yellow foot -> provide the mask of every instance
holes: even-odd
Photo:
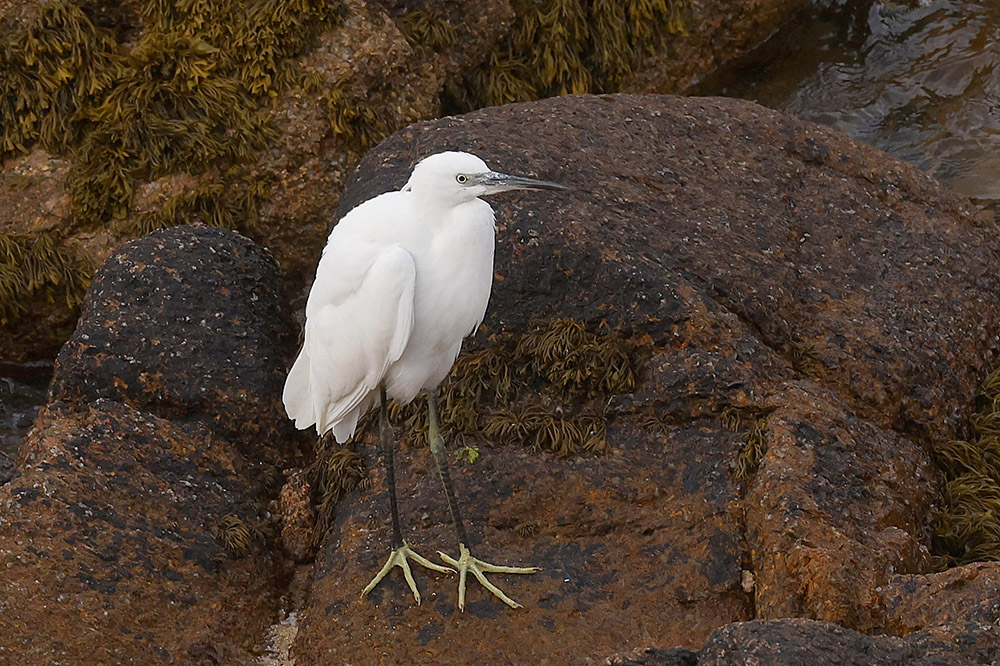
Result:
[[[539,567],[523,567],[501,566],[484,562],[473,557],[465,544],[460,543],[460,556],[457,561],[439,550],[438,555],[448,564],[456,568],[460,574],[458,607],[463,611],[465,607],[465,588],[467,571],[471,571],[474,575],[485,588],[512,608],[518,608],[523,607],[504,593],[486,578],[485,573],[501,573],[530,574],[539,571]]]
[[[362,592],[361,597],[366,596],[389,572],[392,568],[398,566],[403,570],[405,578],[413,594],[417,604],[421,603],[421,598],[410,569],[407,559],[412,558],[416,563],[433,570],[446,573],[454,573],[453,569],[439,565],[427,559],[410,549],[405,540],[402,546],[392,551],[386,563]]]

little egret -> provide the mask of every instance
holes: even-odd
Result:
[[[396,500],[391,429],[387,413],[387,397],[406,403],[425,392],[429,411],[429,440],[459,541],[458,560],[438,551],[441,558],[460,572],[458,606],[464,611],[466,574],[469,570],[492,593],[515,609],[519,605],[486,579],[485,573],[534,573],[536,568],[493,565],[473,557],[451,483],[438,422],[436,388],[451,369],[465,337],[474,332],[485,316],[493,278],[495,214],[481,196],[512,190],[567,190],[559,184],[490,171],[482,159],[464,152],[442,152],[419,161],[403,190],[385,193],[356,206],[330,232],[307,302],[303,346],[286,380],[283,395],[284,408],[299,430],[314,426],[320,437],[331,430],[341,444],[353,435],[360,417],[378,400],[380,441],[388,482],[393,534],[392,550],[386,564],[362,592],[363,597],[394,567],[400,567],[418,605],[421,599],[407,560],[437,571],[454,572],[415,553],[402,538]]]

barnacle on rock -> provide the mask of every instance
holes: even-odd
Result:
[[[61,296],[69,307],[78,305],[89,282],[91,267],[61,246],[53,232],[43,232],[35,234],[0,234],[0,324],[7,325],[24,313],[30,303],[41,294],[51,300]]]

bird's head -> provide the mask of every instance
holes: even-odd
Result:
[[[432,196],[453,205],[479,197],[511,190],[555,190],[564,191],[570,189],[555,183],[491,171],[483,160],[469,153],[451,151],[434,154],[420,161],[414,168],[410,178],[403,190],[423,196]]]

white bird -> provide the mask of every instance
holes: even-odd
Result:
[[[365,595],[395,566],[400,566],[418,604],[421,598],[408,567],[407,557],[432,570],[451,571],[418,555],[403,541],[399,525],[392,461],[392,436],[386,411],[387,397],[406,404],[424,390],[428,400],[431,445],[460,542],[460,557],[456,560],[439,551],[440,557],[460,571],[459,605],[464,611],[466,571],[471,571],[484,586],[512,607],[520,607],[485,578],[485,572],[532,573],[536,568],[495,566],[472,557],[449,477],[443,443],[439,433],[435,389],[450,371],[465,337],[474,332],[484,318],[492,286],[495,233],[494,209],[479,197],[509,190],[566,190],[559,184],[490,171],[483,160],[467,152],[442,152],[418,162],[403,190],[384,193],[357,206],[344,216],[329,234],[307,302],[303,346],[286,380],[283,397],[286,412],[300,430],[314,426],[320,437],[331,430],[339,443],[352,437],[360,417],[379,401],[382,454],[386,464],[393,526],[393,549],[386,564],[361,594]]]

